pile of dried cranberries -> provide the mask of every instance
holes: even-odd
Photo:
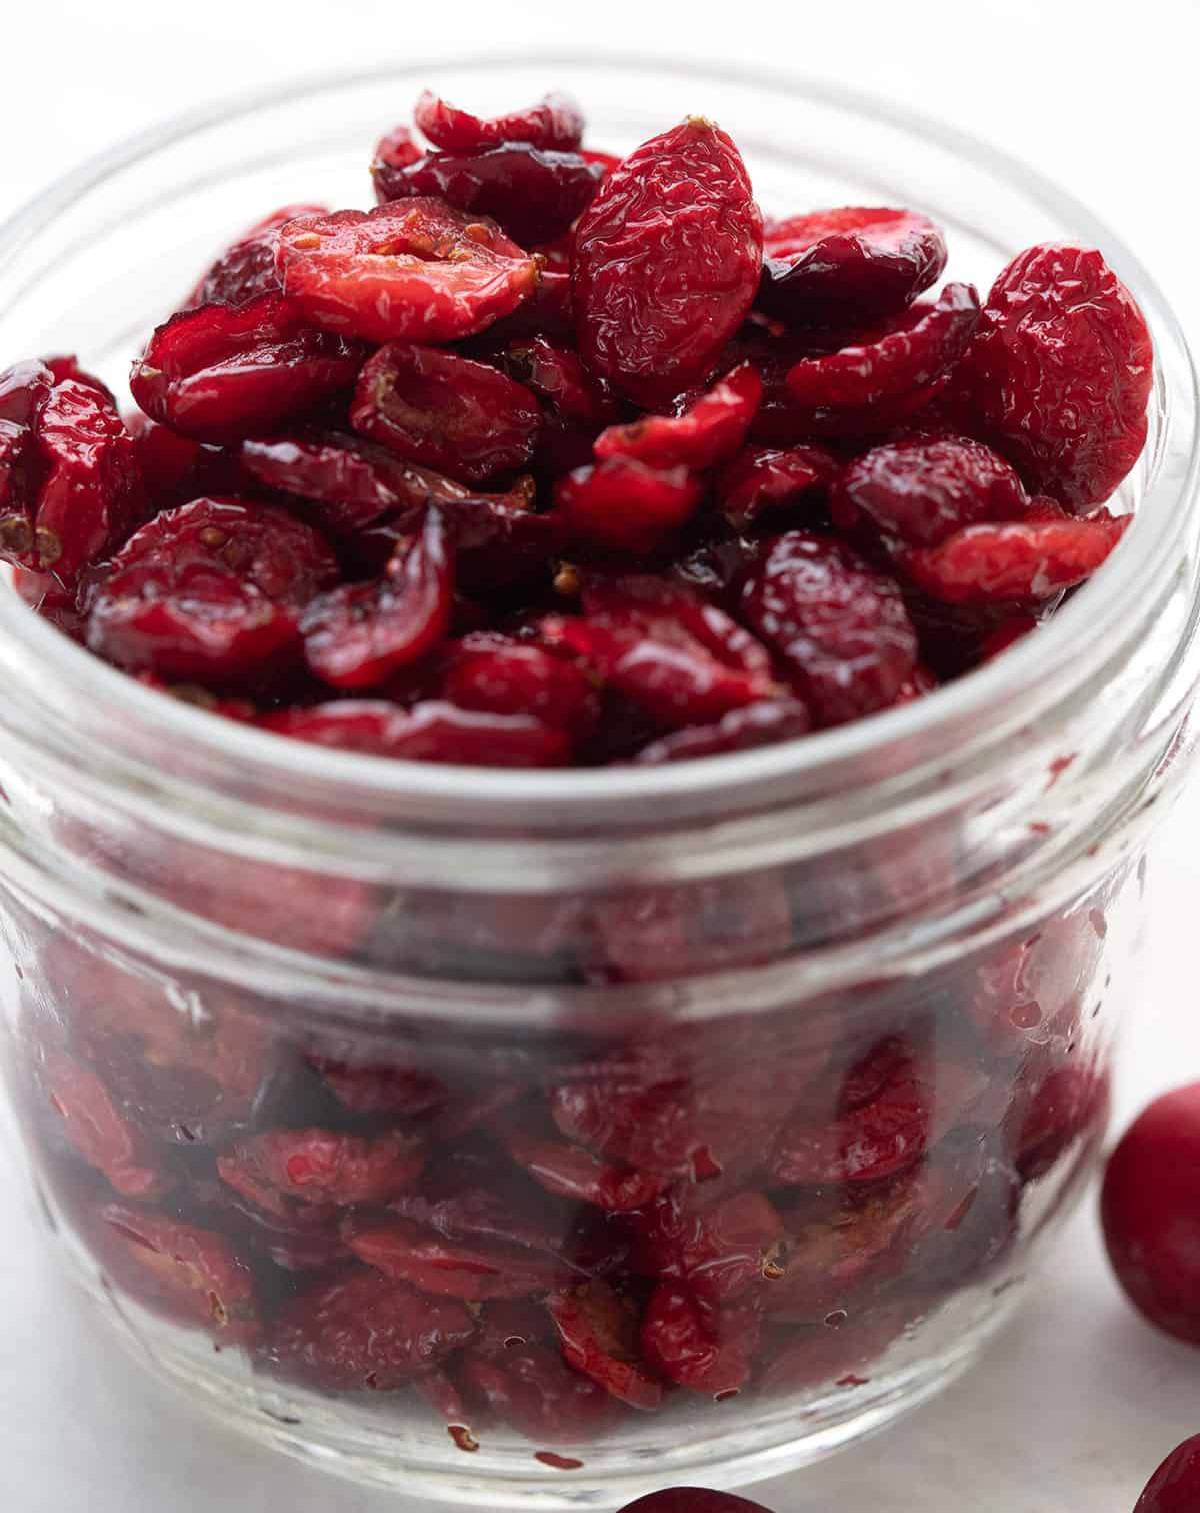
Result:
[[[984,303],[968,283],[937,284],[948,258],[941,230],[916,211],[850,207],[763,219],[737,146],[710,120],[692,116],[620,160],[582,146],[584,121],[573,101],[554,94],[527,110],[483,120],[426,93],[415,109],[425,148],[402,126],[379,142],[372,168],[378,206],[368,212],[291,204],[253,227],[219,257],[134,363],[131,386],[139,411],[123,418],[110,391],[68,357],[25,362],[0,375],[0,548],[28,601],[114,666],[228,716],[311,742],[400,758],[520,767],[666,762],[793,738],[920,698],[1026,635],[1107,558],[1128,522],[1105,507],[1143,448],[1153,353],[1140,311],[1098,252],[1059,244],[1031,248],[1002,271]]]

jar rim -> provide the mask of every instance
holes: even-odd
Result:
[[[435,59],[325,75],[235,97],[226,103],[182,114],[91,159],[34,198],[0,227],[0,268],[82,194],[204,129],[329,92],[434,74],[448,66],[492,72],[515,66],[580,66],[750,85],[853,111],[880,126],[916,135],[1016,184],[1030,197],[1068,215],[1081,236],[1100,245],[1141,306],[1154,338],[1156,369],[1145,487],[1134,524],[1106,566],[1040,629],[995,660],[925,698],[847,725],[751,750],[660,766],[518,771],[383,758],[299,742],[226,719],[162,694],[101,661],[27,608],[13,592],[0,593],[0,662],[40,704],[53,692],[60,714],[91,700],[104,709],[103,731],[153,733],[165,752],[188,754],[181,775],[211,787],[231,767],[260,794],[337,794],[339,805],[394,819],[476,826],[515,815],[525,833],[560,831],[563,825],[628,825],[669,817],[684,820],[830,796],[853,768],[859,788],[908,773],[1010,723],[1015,707],[1027,723],[1052,710],[1111,653],[1130,605],[1152,604],[1172,578],[1198,497],[1197,376],[1186,338],[1162,291],[1135,255],[1079,201],[1016,157],[958,128],[863,92],[758,66],[722,68],[608,51]],[[158,770],[153,751],[145,753],[147,770]]]

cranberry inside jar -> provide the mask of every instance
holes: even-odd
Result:
[[[429,1496],[632,1501],[657,1488],[808,1460],[951,1380],[1018,1300],[1033,1260],[1082,1187],[1106,1129],[1114,1034],[1131,982],[1148,828],[1187,765],[1193,500],[1154,480],[1172,446],[1154,389],[1181,361],[1153,290],[1129,290],[1102,253],[1056,232],[1026,251],[944,203],[874,205],[852,175],[836,203],[808,192],[795,141],[764,155],[753,114],[726,82],[676,79],[631,132],[608,97],[476,88],[410,92],[415,112],[342,92],[363,139],[337,192],[299,156],[285,202],[212,227],[212,248],[144,309],[141,347],[68,357],[36,328],[0,379],[0,546],[15,588],[0,597],[12,684],[0,720],[0,913],[15,971],[6,995],[6,1070],[42,1197],[84,1281],[162,1373],[241,1428],[358,1477]],[[973,203],[999,169],[979,161]]]

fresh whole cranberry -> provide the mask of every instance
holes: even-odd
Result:
[[[1154,1474],[1139,1498],[1133,1513],[1194,1513],[1200,1506],[1200,1434],[1185,1441],[1170,1453]]]
[[[648,1495],[627,1506],[620,1513],[769,1513],[763,1506],[729,1493],[693,1488],[674,1488]]]
[[[1126,1132],[1109,1159],[1102,1188],[1101,1215],[1108,1254],[1121,1285],[1137,1309],[1155,1325],[1179,1339],[1200,1346],[1200,1082],[1171,1092],[1154,1101]]]

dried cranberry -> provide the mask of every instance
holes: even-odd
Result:
[[[878,332],[829,354],[801,359],[786,375],[793,402],[817,419],[824,413],[859,410],[920,393],[938,380],[962,356],[978,323],[980,307],[977,293],[971,285],[947,284],[935,304],[919,305],[888,323]]]
[[[291,220],[301,217],[326,215],[326,206],[306,203],[288,205],[257,222],[231,245],[211,266],[186,301],[186,308],[213,303],[237,306],[261,295],[279,291],[280,284],[276,269],[276,244],[278,231]]]
[[[1017,1168],[1024,1180],[1032,1181],[1048,1174],[1071,1148],[1086,1140],[1095,1143],[1102,1135],[1108,1116],[1111,1089],[1107,1069],[1092,1062],[1056,1065],[1038,1082],[1026,1074],[1005,1120]],[[1029,1059],[1033,1068],[1043,1064],[1047,1058],[1037,1047]]]
[[[840,541],[797,530],[776,538],[744,580],[740,601],[741,614],[752,629],[776,649],[819,726],[837,725],[890,706],[915,669],[918,640],[896,583],[877,572]]]
[[[385,134],[377,143],[373,157],[372,173],[380,165],[392,168],[402,168],[416,161],[424,155],[422,149],[415,141],[411,129],[404,125],[398,125]]]
[[[412,1185],[425,1167],[426,1147],[422,1137],[402,1132],[367,1138],[319,1129],[272,1131],[239,1143],[216,1163],[222,1180],[237,1191],[271,1211],[279,1211],[281,1199],[289,1199],[308,1204],[348,1205],[383,1202]]]
[[[1105,1174],[1101,1205],[1106,1247],[1117,1276],[1128,1297],[1147,1319],[1176,1338],[1200,1346],[1200,1109],[1200,1084],[1192,1084],[1157,1098],[1133,1123],[1110,1157]]]
[[[602,1385],[611,1396],[633,1408],[650,1412],[660,1407],[664,1388],[639,1364],[639,1321],[632,1301],[620,1297],[604,1283],[596,1281],[570,1291],[556,1294],[548,1301],[567,1365]]]
[[[833,495],[833,518],[840,527],[851,530],[863,515],[887,542],[913,547],[936,547],[962,528],[989,522],[1020,521],[1029,505],[1025,489],[1012,466],[984,444],[965,437],[940,437],[903,440],[875,447],[850,463],[839,479]]]
[[[1132,517],[1114,517],[1102,510],[1087,519],[1029,520],[1012,524],[984,524],[968,526],[945,538],[940,545],[905,552],[902,567],[926,594],[952,604],[987,605],[1048,599],[1088,579],[1108,558],[1131,523]]]
[[[740,530],[759,522],[763,516],[773,516],[800,501],[820,494],[840,472],[840,465],[830,452],[820,446],[802,446],[784,449],[757,446],[748,448],[735,457],[723,468],[716,481],[716,491],[722,512],[734,528]]]
[[[596,432],[616,418],[616,406],[600,383],[588,372],[576,353],[543,335],[512,340],[500,357],[505,371],[535,392],[544,411],[534,461],[538,470],[555,477],[591,462]]]
[[[690,1390],[719,1400],[738,1393],[748,1383],[761,1329],[761,1316],[747,1308],[704,1308],[686,1288],[664,1282],[648,1301],[640,1338],[645,1359],[658,1374]]]
[[[628,1221],[635,1237],[631,1260],[633,1267],[648,1278],[679,1283],[703,1303],[714,1307],[761,1290],[770,1275],[785,1232],[784,1222],[768,1198],[760,1192],[744,1191],[717,1201],[707,1199],[703,1183],[698,1189],[676,1188]]]
[[[252,1275],[225,1238],[217,1233],[113,1204],[102,1209],[101,1218],[106,1231],[105,1258],[116,1279],[146,1303],[184,1322],[201,1325],[232,1341],[249,1343],[255,1336]]]
[[[654,1201],[662,1190],[663,1182],[656,1176],[605,1162],[587,1151],[553,1139],[540,1138],[519,1128],[515,1122],[505,1131],[504,1143],[512,1157],[541,1186],[554,1195],[601,1208],[607,1212],[620,1213],[638,1209]]]
[[[570,741],[564,732],[527,716],[504,716],[467,711],[442,701],[424,701],[410,709],[382,700],[354,700],[284,710],[262,718],[262,728],[320,745],[402,759],[442,762],[473,766],[552,767],[564,765],[570,758]]]
[[[433,1299],[373,1271],[356,1268],[289,1301],[274,1324],[267,1352],[268,1360],[282,1373],[328,1391],[397,1390],[469,1343],[476,1330],[471,1317],[461,1305],[448,1299]]]
[[[728,460],[742,446],[762,396],[762,381],[755,367],[745,363],[723,378],[677,417],[648,416],[627,425],[608,428],[595,441],[596,458],[629,457],[653,467],[669,468],[681,465],[700,470]]]
[[[610,173],[576,226],[573,283],[580,352],[587,364],[635,400],[651,406],[662,404],[693,384],[704,381],[724,345],[740,325],[755,296],[761,271],[762,224],[741,156],[728,136],[706,119],[695,117],[645,143]]]
[[[620,1513],[769,1513],[760,1505],[729,1493],[689,1488],[676,1488],[653,1493],[625,1507]]]
[[[555,491],[555,506],[570,531],[583,542],[634,555],[649,554],[677,533],[693,514],[702,498],[702,486],[685,468],[653,469],[631,459],[616,456],[592,466],[581,467],[560,480]]]
[[[803,736],[812,729],[812,721],[807,707],[794,699],[776,699],[748,704],[732,711],[715,723],[690,726],[654,740],[641,748],[632,759],[638,765],[657,765],[668,762],[688,760],[746,750]]]
[[[575,152],[542,150],[526,144],[509,143],[491,147],[432,152],[402,167],[376,160],[371,171],[380,203],[397,203],[414,196],[436,196],[459,210],[492,219],[520,246],[532,248],[560,237],[593,200],[603,174]]]
[[[290,223],[279,233],[278,264],[285,289],[309,318],[324,328],[379,342],[420,339],[427,342],[453,341],[477,333],[517,308],[535,290],[538,265],[492,223],[451,208],[438,199],[419,197],[369,212],[345,211],[323,218],[304,218]]]
[[[786,321],[802,324],[828,324],[877,318],[902,310],[940,277],[948,258],[941,231],[922,214],[902,210],[850,207],[795,216],[782,221],[768,221],[764,230],[764,274],[758,301],[761,308]]]
[[[429,509],[420,535],[390,563],[386,576],[377,582],[341,585],[311,601],[300,623],[310,670],[327,685],[350,690],[378,686],[402,668],[420,660],[441,642],[449,627],[453,595],[453,562],[440,513]]]
[[[1045,243],[1025,251],[1004,270],[994,284],[964,367],[964,381],[972,404],[1000,448],[1010,454],[1035,490],[1048,493],[1080,513],[1106,501],[1131,469],[1144,447],[1153,370],[1151,337],[1135,301],[1097,250]]]
[[[325,543],[310,527],[271,506],[251,506],[235,500],[200,499],[177,509],[163,512],[134,535],[108,565],[92,602],[88,623],[88,645],[94,652],[127,669],[146,669],[168,679],[235,685],[287,664],[299,649],[298,611],[303,604],[337,577],[337,564]]]
[[[442,1106],[448,1099],[448,1090],[438,1078],[413,1066],[371,1062],[365,1064],[324,1055],[310,1055],[307,1059],[343,1106],[356,1114],[388,1114],[405,1119],[417,1118]]]
[[[521,1341],[499,1355],[487,1357],[471,1352],[465,1357],[464,1374],[470,1387],[500,1421],[538,1444],[574,1444],[598,1439],[616,1424],[620,1409],[601,1385],[570,1369],[556,1350]]]
[[[63,1052],[48,1053],[42,1073],[43,1089],[51,1107],[62,1121],[64,1132],[73,1150],[90,1166],[104,1175],[115,1191],[129,1198],[154,1198],[170,1185],[154,1163],[152,1151],[133,1123],[116,1106],[106,1086],[95,1073]]]
[[[524,644],[496,633],[485,632],[469,635],[446,649],[442,695],[461,708],[510,715],[525,713],[566,732],[578,743],[586,742],[594,730],[600,715],[593,686],[576,665],[533,644]]]
[[[999,656],[1027,635],[1038,628],[1039,622],[1032,614],[1016,614],[1006,619],[985,637],[980,649],[980,661],[987,661]]]
[[[533,393],[498,370],[455,353],[409,343],[392,342],[378,350],[361,371],[351,412],[353,428],[405,460],[449,474],[466,483],[479,483],[500,472],[521,467],[532,457],[541,413]]]
[[[579,107],[571,97],[559,92],[549,93],[531,107],[489,119],[481,118],[452,105],[426,89],[419,97],[414,110],[414,121],[424,135],[438,147],[456,150],[478,149],[514,142],[555,150],[572,150],[580,145],[584,129],[584,119]]]
[[[407,1282],[428,1294],[477,1302],[493,1299],[518,1299],[547,1293],[561,1280],[562,1268],[552,1258],[493,1242],[485,1246],[446,1240],[431,1229],[399,1218],[354,1229],[348,1240],[354,1254],[392,1280]]]
[[[1200,1436],[1195,1436],[1175,1448],[1159,1467],[1139,1497],[1133,1513],[1191,1513],[1200,1503]]]
[[[278,293],[267,293],[236,307],[213,303],[177,314],[155,331],[141,359],[134,366],[129,385],[136,403],[153,419],[200,440],[225,442],[263,431],[312,410],[325,399],[354,382],[366,354],[365,348],[341,335],[312,328],[301,308]]]
[[[719,720],[730,711],[772,696],[776,691],[767,650],[731,618],[686,589],[649,576],[631,575],[587,588],[583,595],[584,619],[562,620],[558,636],[601,678],[669,728]]]

